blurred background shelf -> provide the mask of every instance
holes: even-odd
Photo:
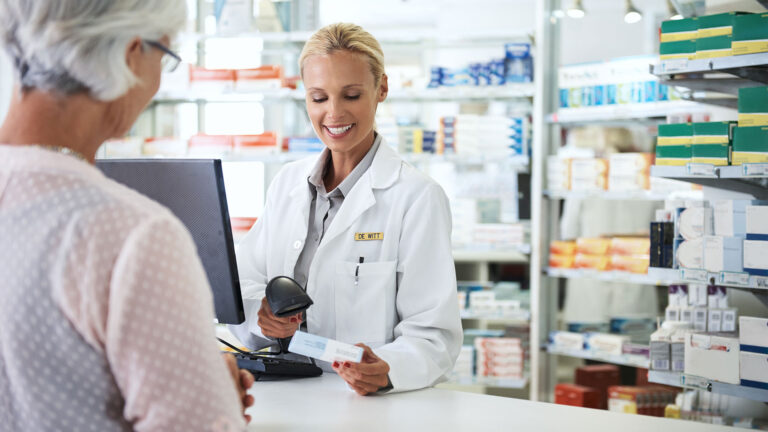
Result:
[[[550,345],[547,348],[547,352],[551,354],[584,359],[613,364],[641,368],[648,369],[651,361],[646,357],[635,355],[610,355],[600,354],[585,350],[567,350]]]
[[[705,390],[710,392],[728,395],[768,403],[768,389],[763,389],[732,384],[724,383],[678,372],[656,371],[650,369],[648,377],[649,382],[678,387]]]

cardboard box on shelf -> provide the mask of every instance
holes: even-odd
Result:
[[[768,389],[768,352],[761,353],[759,352],[748,352],[742,351],[740,354],[740,381],[741,385],[760,388],[764,389]]]
[[[604,159],[588,159],[576,158],[571,160],[570,174],[571,172],[570,188],[574,191],[599,191],[606,190],[608,185],[608,161]]]
[[[740,384],[739,371],[739,338],[737,333],[688,333],[685,337],[685,373],[726,383],[735,384]]]
[[[695,59],[697,44],[695,39],[693,40],[685,40],[666,42],[660,43],[659,51],[660,51],[660,60],[685,59]]]
[[[751,275],[764,276],[768,276],[768,241],[752,240],[744,240],[743,246],[744,252],[743,261],[744,271]]]
[[[650,167],[652,163],[652,155],[649,153],[617,153],[609,156],[609,174],[608,189],[611,191],[631,191],[648,190],[650,187]]]
[[[760,14],[748,14],[736,16],[733,23],[733,54],[738,55],[768,52],[768,14],[764,13]]]
[[[710,272],[718,272],[722,271],[733,272],[743,272],[743,239],[736,237],[704,236],[704,269]]]
[[[578,385],[598,390],[600,394],[600,409],[607,409],[607,391],[610,386],[620,385],[619,372],[619,368],[615,365],[601,364],[603,365],[595,365],[583,366],[576,369],[574,380],[576,385]]]
[[[692,161],[693,151],[693,146],[690,144],[685,144],[683,145],[663,145],[665,146],[658,145],[656,148],[656,153],[655,164],[662,166],[684,166]]]
[[[739,343],[743,346],[743,350],[750,351],[763,351],[768,350],[768,318],[743,316],[739,317]]]
[[[730,35],[721,35],[718,36],[698,38],[696,41],[696,53],[694,57],[696,59],[704,59],[730,56],[733,54],[732,45],[731,46],[733,37]]]
[[[680,20],[667,20],[662,22],[661,27],[661,43],[667,42],[691,40],[695,40],[698,36],[699,22],[699,18],[694,17]]]
[[[745,87],[739,89],[737,107],[738,105],[738,127],[745,127],[768,126],[768,86],[759,86],[757,87]],[[748,139],[757,139],[765,143],[765,137],[753,130]]]
[[[730,237],[745,237],[747,232],[746,229],[746,210],[747,206],[756,206],[763,205],[768,206],[768,201],[748,200],[717,200],[713,201],[714,217],[714,234],[719,236]]]
[[[555,404],[598,409],[602,407],[600,390],[580,385],[561,383],[556,385],[555,390]]]
[[[733,25],[736,16],[746,14],[743,12],[731,12],[708,15],[698,17],[698,25],[697,38],[706,38],[725,35],[732,35],[733,29]]]

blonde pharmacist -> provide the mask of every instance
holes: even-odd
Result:
[[[237,251],[247,322],[232,329],[244,343],[255,348],[274,344],[274,338],[289,337],[303,324],[309,333],[364,346],[365,354],[362,363],[334,363],[331,367],[360,395],[386,390],[409,390],[434,385],[452,369],[463,338],[456,299],[456,282],[450,242],[451,224],[449,203],[442,189],[432,180],[405,163],[375,130],[374,119],[378,104],[386,99],[388,89],[380,44],[358,25],[336,24],[320,29],[306,44],[299,59],[306,95],[307,112],[315,131],[327,148],[318,156],[286,165],[269,187],[264,213]],[[279,274],[294,277],[314,300],[302,324],[300,317],[275,318],[264,299],[265,283]]]

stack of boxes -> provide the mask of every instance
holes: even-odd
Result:
[[[768,163],[768,87],[752,87],[739,89],[738,110],[738,126],[734,131],[733,154],[733,165],[740,165],[744,163]]]
[[[436,145],[437,153],[455,153],[465,155],[502,156],[525,156],[529,155],[530,133],[530,120],[524,116],[500,116],[463,114],[461,115],[441,118],[439,128],[436,135]]]
[[[691,162],[692,155],[693,135],[693,127],[691,123],[681,123],[677,124],[663,124],[658,126],[658,133],[655,165],[681,166]]]
[[[598,390],[600,397],[600,409],[607,409],[608,389],[612,386],[616,386],[620,384],[619,377],[619,368],[614,365],[601,364],[597,365],[583,366],[576,369],[575,374],[575,384]]]
[[[662,417],[664,417],[665,408],[669,403],[674,403],[678,390],[668,388],[661,386],[613,386],[608,389],[608,410],[614,412]]]
[[[650,242],[648,238],[630,237],[616,237],[612,238],[580,238],[575,241],[555,241],[550,244],[549,268],[577,268],[601,271],[619,271],[642,274],[648,273]]]
[[[492,377],[504,379],[522,379],[524,368],[524,352],[520,339],[514,338],[481,338],[475,338],[474,344],[476,355],[476,362],[477,376],[482,377]]]
[[[547,161],[547,176],[548,188],[555,193],[561,193],[569,191],[578,192],[598,192],[607,190],[613,192],[634,192],[650,190],[650,167],[652,163],[652,155],[648,153],[619,153],[611,155],[609,159],[591,158],[563,158],[556,156],[550,156]]]
[[[746,317],[742,316],[739,320],[740,334],[739,332],[740,355],[740,381],[741,385],[765,389],[768,389],[768,345],[768,318]]]
[[[752,14],[740,12],[729,12],[719,14],[676,20],[662,21],[660,44],[660,60],[684,59],[689,60],[768,52],[768,13]]]

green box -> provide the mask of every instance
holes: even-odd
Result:
[[[693,135],[694,135],[692,123],[678,123],[676,124],[663,124],[659,125],[658,130],[657,146],[684,145],[689,145],[693,143]]]
[[[656,146],[656,158],[655,165],[662,165],[681,166],[691,162],[692,156],[692,145],[688,144],[689,145],[676,145]]]
[[[768,163],[768,126],[760,126],[758,127],[737,127],[734,131],[732,158],[732,165],[740,165],[744,163]]]
[[[693,133],[693,144],[727,144],[731,143],[734,129],[737,123],[732,121],[726,121],[722,122],[702,122],[692,123]]]
[[[699,26],[699,19],[696,17],[684,19],[663,21],[661,25],[661,43],[668,42],[696,39]]]
[[[739,55],[766,52],[768,52],[768,13],[752,14],[739,15],[734,18],[733,33],[733,42],[732,46],[734,55]]]
[[[691,161],[695,163],[704,163],[722,166],[730,164],[731,144],[694,144],[692,147],[692,154]]]
[[[743,127],[768,126],[768,86],[761,86],[759,87],[749,87],[739,89],[738,102],[738,126]]]
[[[728,12],[726,13],[702,16],[698,18],[698,23],[699,25],[697,35],[698,38],[705,38],[724,35],[730,35],[732,34],[734,18],[738,15],[748,14],[745,12]]]
[[[662,42],[660,45],[660,60],[666,60],[680,58],[690,59],[696,55],[697,46],[696,39],[691,40],[685,40],[666,42]]]
[[[696,40],[696,59],[721,57],[732,56],[732,35],[723,35],[725,36],[704,37]]]

